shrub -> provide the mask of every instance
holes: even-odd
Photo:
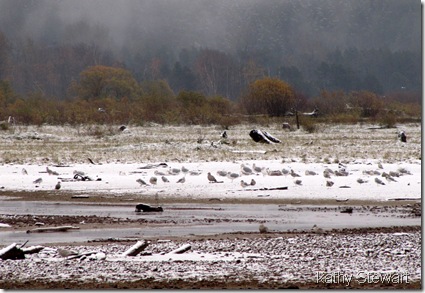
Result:
[[[315,120],[314,118],[307,117],[303,117],[303,119],[300,119],[300,124],[303,128],[303,129],[309,133],[313,133],[318,131],[319,129],[318,124]]]

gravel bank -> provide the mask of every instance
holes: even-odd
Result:
[[[333,231],[327,232],[318,230],[310,233],[237,235],[228,234],[217,237],[169,240],[152,240],[146,251],[146,255],[125,258],[121,254],[132,246],[135,242],[117,242],[103,243],[87,246],[47,246],[39,253],[26,256],[25,260],[8,260],[0,261],[0,287],[7,289],[30,289],[53,288],[57,289],[128,288],[170,288],[207,288],[211,289],[234,288],[421,288],[421,234],[420,227],[405,227],[403,228],[348,230]],[[58,249],[71,250],[80,253],[97,252],[90,257],[69,259],[60,255]],[[191,250],[183,254],[168,254],[173,250],[185,244],[191,244]]]

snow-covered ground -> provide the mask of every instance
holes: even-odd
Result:
[[[226,141],[220,140],[221,129],[217,127],[160,126],[130,127],[124,132],[117,131],[117,127],[109,126],[75,127],[63,126],[20,127],[0,133],[1,143],[0,187],[3,193],[19,190],[26,191],[44,190],[53,191],[57,183],[61,182],[60,192],[69,191],[79,193],[120,195],[125,194],[140,195],[141,199],[157,195],[161,197],[220,198],[255,198],[261,195],[271,198],[387,200],[397,198],[421,198],[421,126],[417,124],[400,125],[397,129],[378,129],[372,125],[346,125],[320,126],[316,133],[308,133],[302,130],[287,133],[277,125],[265,127],[236,126],[227,131],[229,137]],[[283,142],[278,144],[266,144],[256,143],[247,135],[252,128],[265,129]],[[399,142],[396,132],[401,129],[405,130],[408,137],[407,143]],[[77,171],[93,180],[82,181],[74,178]],[[218,171],[234,173],[240,177],[219,176]],[[208,171],[221,183],[210,183],[207,177]],[[252,174],[242,173],[242,164],[253,170]],[[278,173],[286,170],[296,172],[300,177]],[[241,186],[241,180],[248,183],[255,179],[256,185]],[[152,177],[156,178],[157,184],[149,183]],[[325,170],[330,171],[329,178],[324,177]],[[148,185],[139,184],[138,179],[145,181]],[[288,190],[272,190],[286,186]],[[255,172],[254,165],[263,170]],[[163,182],[162,176],[166,177],[169,182]],[[47,168],[57,173],[49,174]],[[184,177],[185,183],[177,183]],[[179,169],[174,175],[172,169]],[[40,177],[42,182],[34,183]],[[89,163],[90,157],[95,164]]]
[[[6,165],[0,166],[2,192],[13,190],[22,190],[29,191],[42,190],[53,191],[57,182],[61,182],[61,189],[57,192],[70,191],[91,194],[108,194],[118,196],[124,194],[136,194],[143,198],[152,198],[157,194],[162,198],[170,197],[195,198],[256,198],[259,194],[272,198],[315,199],[336,199],[385,200],[397,198],[421,198],[421,162],[405,163],[382,164],[378,168],[378,160],[358,160],[342,165],[335,163],[309,163],[295,162],[285,163],[275,160],[243,160],[234,162],[167,163],[167,166],[148,169],[139,169],[147,166],[142,164],[122,164],[112,163],[99,165],[83,164],[73,164],[68,167],[48,167],[59,175],[49,175],[46,171],[46,166],[32,165]],[[254,172],[250,175],[243,174],[241,170],[241,163],[253,170],[253,166],[264,168],[262,172]],[[220,176],[217,172],[219,171],[231,172],[239,175],[236,179]],[[90,177],[93,181],[74,179],[75,171]],[[207,177],[209,171],[219,183],[210,183]],[[256,185],[241,186],[241,180],[249,184],[254,180]],[[329,178],[323,177],[326,169],[331,170]],[[180,170],[178,175],[170,175],[173,169]],[[152,176],[158,180],[156,184],[149,183]],[[288,190],[272,190],[272,188],[288,187]],[[137,183],[138,178],[144,180],[148,185]],[[292,177],[290,169],[296,173],[301,177]],[[272,175],[281,173],[284,168],[290,174]],[[394,174],[388,180],[383,174]],[[188,173],[182,173],[181,168],[188,168]],[[41,183],[33,183],[39,178],[43,179]],[[376,178],[386,185],[375,183]],[[186,178],[184,183],[177,183],[182,178]],[[162,176],[166,177],[169,182],[163,182]],[[349,173],[343,177],[342,169]],[[28,174],[21,174],[24,168]],[[200,173],[192,176],[191,172]],[[358,183],[359,178],[365,183]],[[297,184],[297,179],[302,182]]]

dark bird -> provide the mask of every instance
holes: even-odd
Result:
[[[151,177],[149,181],[152,185],[156,185],[157,183],[157,178],[155,177]]]
[[[212,173],[208,172],[207,177],[209,181],[210,182],[217,183],[217,182],[216,178],[212,175],[210,174]]]
[[[255,186],[256,184],[256,182],[253,178],[250,183],[251,186]]]
[[[142,179],[137,179],[136,182],[137,182],[141,185],[149,185]]]
[[[228,137],[226,130],[224,130],[221,135],[222,138],[227,139]]]
[[[328,187],[332,187],[334,184],[334,182],[328,180],[327,182],[326,180],[326,186]]]
[[[58,182],[55,186],[55,189],[58,190],[61,188],[61,183],[59,180]]]
[[[376,177],[375,180],[376,183],[381,185],[385,185],[385,183],[380,180],[380,179]]]
[[[332,178],[331,177],[330,173],[331,174],[329,171],[325,170],[324,169],[323,174],[324,177],[330,179],[328,178]]]
[[[91,164],[95,164],[91,158],[88,158],[88,160]]]
[[[42,178],[39,178],[33,181],[34,184],[38,184],[42,182]]]
[[[302,177],[300,175],[296,173],[291,169],[291,172],[290,173],[292,177]]]

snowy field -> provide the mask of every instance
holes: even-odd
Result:
[[[82,232],[95,228],[102,232],[138,228],[135,239],[92,243],[38,247],[40,252],[26,255],[24,260],[0,260],[0,287],[10,289],[53,289],[148,288],[187,289],[332,288],[421,288],[421,235],[419,226],[401,224],[408,219],[420,221],[421,177],[421,124],[400,125],[396,128],[381,129],[376,125],[360,124],[355,125],[320,125],[317,132],[309,133],[302,130],[287,132],[278,125],[261,126],[253,125],[234,126],[227,130],[228,138],[223,141],[221,127],[178,127],[151,125],[140,127],[130,126],[124,131],[118,131],[119,126],[66,126],[16,127],[0,132],[0,201],[19,198],[18,205],[26,208],[26,200],[53,200],[52,204],[63,201],[75,200],[74,204],[82,207],[85,201],[124,203],[146,202],[179,203],[184,205],[206,203],[219,204],[225,207],[214,214],[225,213],[226,205],[245,200],[270,213],[266,206],[275,205],[289,209],[303,202],[311,209],[319,207],[342,209],[345,204],[356,206],[351,216],[367,222],[367,228],[325,230],[306,219],[311,228],[301,231],[280,229],[269,231],[261,231],[260,219],[231,220],[218,217],[205,216],[205,231],[221,223],[238,227],[240,232],[211,235],[190,234],[172,239],[164,235],[152,239],[144,255],[126,256],[122,254],[139,240],[146,240],[146,231],[157,229],[161,225],[170,230],[188,224],[182,219],[169,219],[171,212],[164,212],[164,220],[157,223],[146,221],[146,214],[135,220],[108,217],[50,216],[48,206],[44,215],[2,215],[3,235],[22,233],[32,246],[30,235],[25,230],[34,229],[41,220],[48,225],[79,225]],[[275,144],[256,143],[248,136],[251,129],[265,130],[282,141]],[[379,220],[396,219],[401,226],[369,226],[368,218],[376,216]],[[255,223],[256,232],[243,232],[240,226]],[[396,134],[403,129],[407,135],[407,143],[399,141]],[[60,232],[42,235],[47,239],[66,236]],[[191,245],[185,254],[172,253],[179,247]],[[341,274],[353,281],[347,282],[332,278]],[[181,213],[190,218],[194,212],[186,209]],[[71,240],[79,230],[66,233]],[[322,218],[331,213],[319,212],[315,214]],[[366,282],[365,276],[372,277],[371,282]],[[112,236],[106,232],[104,240]]]
[[[15,127],[9,130],[0,132],[0,186],[4,196],[10,191],[50,191],[65,194],[99,194],[115,197],[132,195],[141,200],[150,200],[155,197],[188,199],[207,198],[255,198],[262,196],[272,199],[332,199],[385,200],[415,198],[421,198],[421,124],[401,125],[397,128],[380,129],[375,125],[358,125],[321,125],[316,133],[308,133],[302,130],[288,132],[275,125],[260,127],[253,125],[235,126],[227,130],[228,138],[224,141],[220,136],[222,129],[218,127],[185,126],[179,127],[152,125],[141,127],[129,127],[123,132],[118,130],[119,126],[91,126],[69,127],[65,126]],[[248,136],[250,129],[264,129],[283,142],[274,144],[256,143]],[[406,144],[400,141],[396,137],[399,130],[404,130],[408,136]],[[217,183],[208,179],[208,172],[215,177]],[[54,188],[59,181],[61,185],[59,191]],[[253,179],[256,185],[250,185]]]

